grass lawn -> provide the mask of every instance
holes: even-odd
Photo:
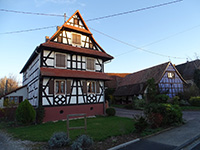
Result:
[[[134,123],[132,119],[119,117],[113,116],[115,117],[103,117],[91,118],[87,118],[87,134],[92,137],[95,141],[100,141],[104,140],[109,137],[114,136],[127,134],[131,133],[135,130],[134,125]],[[60,121],[56,122],[50,122],[38,125],[34,125],[22,127],[14,127],[6,128],[6,131],[10,133],[15,137],[24,140],[37,141],[44,142],[48,141],[54,132],[62,131],[66,132],[66,121]],[[70,120],[69,125],[70,123],[70,127],[79,126],[83,126],[84,124],[84,119],[79,119],[77,120]],[[84,130],[70,130],[70,137],[73,141],[78,135],[84,134]]]
[[[181,106],[181,108],[183,111],[186,110],[184,111],[189,110],[196,111],[200,111],[200,107],[194,106]]]

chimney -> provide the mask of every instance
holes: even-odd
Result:
[[[60,28],[60,26],[57,26],[57,30],[61,29]]]
[[[49,36],[45,36],[45,41],[46,43],[49,39]]]

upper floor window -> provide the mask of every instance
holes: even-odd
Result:
[[[87,58],[87,60],[86,64],[87,62],[86,67],[87,65],[87,70],[95,70],[95,60],[92,58]]]
[[[64,67],[62,68],[66,67],[66,63],[65,56],[67,55],[63,54],[56,54],[56,65],[55,63],[56,67]]]
[[[81,45],[81,35],[77,34],[72,34],[72,43],[75,44]]]
[[[175,76],[176,75],[172,72],[168,72],[168,78],[174,78]]]

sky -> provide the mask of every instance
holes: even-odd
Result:
[[[0,9],[37,13],[56,14],[62,15],[66,12],[67,19],[78,9],[93,35],[95,39],[106,52],[115,58],[110,62],[105,64],[105,72],[120,73],[131,73],[170,61],[175,65],[190,61],[200,57],[200,0],[184,0],[171,4],[141,11],[137,11],[133,13],[128,13],[123,15],[91,21],[86,20],[100,17],[140,9],[174,1],[176,0],[103,0],[99,1],[95,0],[27,0],[21,0],[17,1],[9,0],[0,0]],[[56,31],[56,27],[41,30],[17,33],[5,34],[7,32],[18,31],[53,26],[61,26],[64,22],[64,17],[52,16],[32,15],[8,12],[0,11],[0,49],[1,53],[0,62],[0,78],[11,74],[17,77],[20,82],[22,81],[22,75],[19,73],[36,47],[45,41],[45,36],[51,37]]]

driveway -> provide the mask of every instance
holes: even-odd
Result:
[[[33,145],[34,145],[34,143],[29,141],[14,140],[13,138],[6,133],[2,131],[0,131],[0,150],[31,150]]]
[[[143,112],[144,111],[138,110],[132,110],[119,108],[115,108],[116,112],[116,116],[124,117],[133,118],[133,116],[138,115],[144,115]],[[195,120],[193,119],[198,120],[200,121],[200,111],[183,111],[183,119],[186,121]]]

